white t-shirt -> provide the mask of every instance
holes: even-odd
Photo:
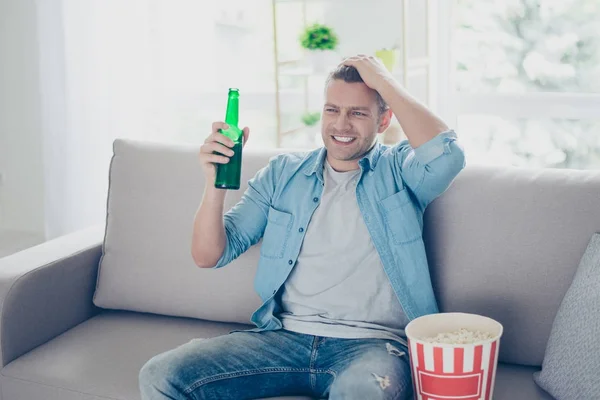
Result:
[[[344,338],[382,338],[396,340],[405,338],[404,329],[408,321],[393,290],[361,214],[356,197],[356,188],[361,171],[337,172],[325,161],[324,174],[324,189],[319,206],[314,213],[308,226],[297,263],[285,283],[281,298],[282,312],[279,316],[286,330],[321,336]]]

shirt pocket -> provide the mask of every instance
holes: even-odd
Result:
[[[283,258],[285,247],[287,243],[290,233],[292,227],[293,215],[289,213],[277,210],[270,206],[268,213],[268,220],[263,237],[262,243],[260,249],[260,253],[263,257],[273,259]]]
[[[406,189],[402,190],[380,201],[381,208],[383,209],[383,215],[388,233],[390,231],[394,244],[402,244],[414,241],[422,237],[422,231],[411,199]]]

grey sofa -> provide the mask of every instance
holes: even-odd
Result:
[[[62,400],[139,399],[138,371],[149,358],[195,338],[207,338],[245,327],[259,301],[251,287],[259,244],[223,270],[202,270],[195,267],[189,253],[192,218],[199,203],[204,183],[197,159],[197,146],[161,144],[116,140],[111,168],[107,224],[50,241],[0,260],[0,392],[2,400]],[[441,310],[480,313],[496,319],[504,325],[494,399],[552,399],[532,382],[532,374],[540,368],[553,320],[591,235],[600,230],[600,171],[544,170],[474,166],[468,165],[446,192],[429,206],[424,216],[424,237],[434,285]],[[243,181],[252,176],[276,151],[245,151]],[[238,201],[241,191],[228,193],[226,209]]]

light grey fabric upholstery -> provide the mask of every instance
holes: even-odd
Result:
[[[521,366],[512,364],[508,364],[500,363],[496,377],[495,388],[493,396],[493,400],[508,400],[512,399],[525,400],[553,400],[554,398],[536,385],[533,381],[533,374],[540,369],[536,367]]]
[[[499,356],[501,361],[537,366],[541,364],[552,321],[591,233],[600,230],[600,208],[596,206],[600,193],[600,172],[594,171],[467,166],[446,193],[431,204],[425,214],[425,238],[434,286],[442,310],[482,313],[500,321],[506,327]],[[118,139],[115,143],[115,155],[112,163],[107,234],[95,302],[100,307],[245,323],[259,303],[251,285],[258,258],[258,250],[255,246],[228,267],[219,271],[196,269],[190,257],[191,222],[201,197],[203,181],[195,146],[155,144]],[[241,191],[229,191],[225,210],[236,203],[246,186],[245,182],[278,151],[271,150],[260,153],[249,151],[244,154],[243,185]],[[195,306],[211,302],[210,308]],[[236,288],[223,292],[224,287]]]
[[[546,351],[541,373],[536,374],[534,380],[543,388],[558,399],[579,398],[591,398],[600,397],[600,380],[598,374],[600,370],[600,297],[600,233],[596,233],[592,237],[579,265],[574,279],[562,302],[554,322]]]
[[[436,297],[442,311],[459,311],[483,314],[502,322],[504,328],[499,357],[502,362],[540,366],[553,321],[563,297],[568,288],[592,234],[600,230],[600,171],[507,168],[474,166],[467,166],[447,192],[430,205],[425,214],[425,241]]]
[[[204,181],[195,146],[168,145],[117,139],[114,144],[114,155],[111,165],[106,239],[94,302],[99,307],[230,322],[249,323],[251,314],[261,303],[252,286],[259,256],[258,247],[254,247],[226,268],[218,271],[196,267],[191,256],[191,238],[193,219],[202,197]],[[258,170],[266,165],[274,151],[260,154],[248,150],[243,157],[242,186],[239,191],[228,191],[225,210],[237,203],[247,186],[247,182]],[[198,306],[210,303],[210,307]]]
[[[120,311],[106,311],[96,316],[12,362],[1,371],[0,384],[4,400],[107,400],[140,400],[137,382],[138,373],[143,364],[154,355],[173,348],[194,338],[202,337],[206,338],[228,333],[231,329],[241,329],[243,325]],[[552,400],[532,382],[532,374],[539,368],[500,365],[496,379],[495,400]],[[305,397],[286,397],[281,399],[291,400],[309,399]]]
[[[0,341],[1,361],[3,366],[32,349],[66,331],[89,318],[97,312],[91,300],[96,280],[98,263],[104,231],[103,226],[97,226],[56,239],[0,259],[0,300],[1,310]]]
[[[140,367],[152,356],[195,337],[224,334],[237,325],[199,320],[246,322],[259,301],[252,287],[258,252],[256,247],[226,268],[219,270],[199,270],[191,262],[190,247],[192,219],[202,196],[203,181],[195,146],[140,143],[120,140],[115,143],[115,156],[112,164],[107,233],[97,289],[95,285],[102,231],[76,234],[0,260],[0,348],[5,366],[0,372],[0,392],[3,400],[59,399],[63,400],[138,399],[137,376]],[[467,166],[444,195],[432,203],[425,214],[425,239],[435,290],[442,310],[483,313],[502,322],[505,330],[500,349],[502,361],[540,366],[555,313],[569,285],[591,234],[600,230],[600,171],[536,170]],[[498,371],[494,399],[551,399],[533,383],[532,374],[538,369],[502,364]],[[244,155],[244,183],[275,154],[275,150],[266,152],[247,151]],[[97,306],[152,312],[162,315],[104,310],[99,316],[91,300],[95,292]],[[225,210],[232,206],[241,195],[242,191],[228,193]]]
[[[169,350],[194,338],[206,338],[224,334],[234,329],[245,329],[243,325],[120,311],[106,311],[90,319],[14,361],[0,371],[0,386],[4,400],[97,400],[102,399],[139,400],[138,379],[139,371],[146,361],[156,354]],[[290,400],[295,398],[285,397]]]

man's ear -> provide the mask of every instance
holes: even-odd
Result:
[[[380,120],[378,128],[378,133],[383,133],[389,126],[391,122],[393,113],[392,113],[391,109],[387,109],[379,118]]]

